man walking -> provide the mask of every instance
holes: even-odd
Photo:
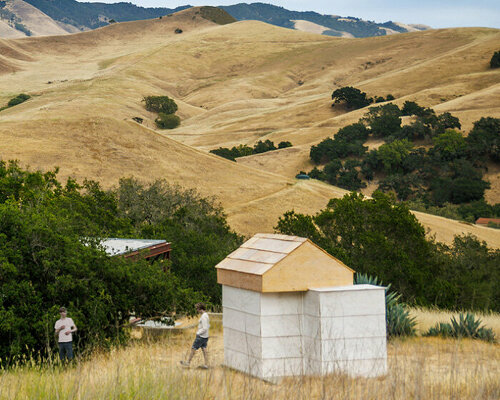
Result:
[[[198,325],[198,329],[196,333],[196,337],[193,343],[189,357],[187,361],[181,360],[180,364],[184,366],[189,367],[192,359],[194,356],[197,350],[201,348],[203,353],[205,364],[199,367],[203,369],[208,369],[208,359],[207,346],[209,335],[209,328],[210,326],[208,313],[206,311],[206,306],[202,303],[197,303],[195,307],[198,314],[201,314]]]
[[[61,307],[59,310],[61,318],[55,322],[55,333],[58,338],[59,350],[59,355],[62,362],[69,361],[73,359],[73,350],[72,341],[73,343],[72,333],[77,331],[76,326],[71,318],[67,317],[67,311],[65,307]]]

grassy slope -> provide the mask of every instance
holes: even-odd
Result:
[[[274,386],[222,367],[223,359],[223,334],[219,323],[212,321],[211,336],[209,343],[210,361],[213,368],[208,371],[180,368],[177,362],[187,356],[194,334],[193,328],[181,334],[170,335],[154,342],[140,341],[126,348],[102,354],[94,354],[90,360],[78,363],[72,368],[63,369],[55,368],[20,367],[0,374],[0,398],[9,400],[30,398],[93,399],[101,398],[180,399],[355,399],[361,400],[390,398],[401,399],[411,398],[432,399],[497,399],[500,394],[500,367],[498,361],[500,354],[500,346],[472,340],[445,340],[437,338],[416,338],[389,341],[388,346],[388,363],[389,371],[388,376],[374,379],[349,378],[343,375],[333,375],[322,378],[297,377],[285,379]],[[426,311],[418,311],[418,318],[443,321],[449,320],[449,315]],[[498,327],[499,316],[495,314],[490,316],[486,323]],[[193,361],[194,367],[202,362],[200,353]]]
[[[319,182],[297,182],[292,178],[299,169],[310,168],[308,153],[310,146],[331,135],[340,127],[358,120],[365,111],[360,110],[346,114],[330,107],[329,96],[335,87],[355,85],[371,95],[393,93],[400,103],[408,99],[458,115],[467,131],[480,116],[500,117],[500,71],[488,70],[488,62],[497,45],[500,33],[492,29],[463,29],[441,30],[355,40],[340,39],[293,31],[251,21],[218,26],[196,14],[196,10],[187,10],[161,20],[140,21],[116,24],[93,31],[63,36],[0,41],[0,105],[21,91],[35,95],[29,102],[0,112],[0,158],[18,159],[34,168],[61,167],[62,176],[97,179],[107,186],[115,185],[120,176],[135,176],[145,180],[163,177],[188,187],[197,187],[204,195],[216,195],[227,211],[231,225],[244,234],[271,230],[279,215],[289,209],[312,213],[325,206],[329,198],[341,196],[346,192]],[[178,102],[183,126],[170,132],[154,131],[154,115],[145,111],[141,102],[143,95],[168,94]],[[253,144],[258,139],[290,140],[296,147],[239,160],[236,164],[208,154],[209,149],[243,143]],[[420,218],[440,240],[450,241],[455,233],[471,232],[495,247],[500,247],[500,234],[493,230],[424,215]],[[499,178],[493,175],[494,181],[487,199],[500,202]],[[131,121],[135,115],[145,119],[143,126]],[[184,33],[176,35],[173,31],[179,27]]]

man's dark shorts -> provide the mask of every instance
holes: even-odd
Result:
[[[197,350],[201,348],[203,349],[207,348],[208,338],[203,338],[197,335],[193,343],[192,348],[192,349]]]

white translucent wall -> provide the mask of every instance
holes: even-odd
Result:
[[[313,289],[309,290],[304,296],[304,326],[307,327],[304,334],[305,364],[311,374],[323,375],[333,373],[346,373],[352,376],[374,377],[386,374],[387,370],[386,328],[385,315],[385,288],[369,285],[354,285],[344,287]]]
[[[278,293],[263,293],[223,286],[223,316],[225,364],[230,367],[258,377],[266,379],[294,375],[322,375],[339,372],[357,376],[378,376],[386,373],[385,295],[384,288],[367,285],[351,286],[309,290],[308,292]]]

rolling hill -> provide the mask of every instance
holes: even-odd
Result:
[[[343,39],[285,29],[256,21],[243,21],[221,26],[203,17],[200,8],[192,8],[161,19],[118,23],[90,31],[69,35],[0,40],[0,105],[22,92],[32,95],[28,102],[0,111],[0,156],[3,160],[16,159],[33,168],[52,169],[59,165],[62,177],[71,176],[98,180],[108,187],[115,185],[121,176],[132,176],[148,181],[159,178],[197,189],[203,194],[217,197],[225,209],[231,226],[243,234],[272,230],[280,215],[292,208],[299,212],[313,213],[324,207],[330,198],[342,196],[347,191],[316,181],[298,181],[293,178],[298,170],[311,168],[308,156],[310,146],[335,133],[338,128],[358,120],[366,110],[346,113],[330,107],[330,93],[337,87],[354,85],[371,95],[393,93],[398,104],[411,99],[440,112],[449,111],[460,118],[465,132],[482,116],[500,117],[500,71],[488,69],[489,59],[498,46],[500,30],[478,28],[436,30],[361,39]],[[500,231],[423,214],[416,214],[438,240],[450,242],[455,234],[469,232],[488,242],[491,247],[500,247]],[[181,128],[169,132],[154,130],[155,115],[146,111],[141,100],[146,95],[168,95],[176,100],[182,122]],[[236,163],[208,154],[210,149],[261,140],[290,140],[294,147],[241,159]],[[489,170],[492,187],[487,194],[489,202],[500,202],[500,180],[497,172]],[[144,124],[133,122],[133,117],[143,117]],[[183,34],[174,34],[179,27]]]
[[[0,8],[4,5],[5,9],[11,13],[3,16],[0,11],[0,37],[37,36],[51,33],[46,33],[48,26],[58,26],[61,31],[50,34],[57,34],[88,30],[109,25],[114,22],[124,22],[161,17],[191,7],[190,5],[181,6],[174,9],[166,8],[147,8],[124,2],[110,4],[94,2],[90,3],[71,0],[1,0]],[[423,25],[406,25],[390,21],[381,24],[352,17],[345,17],[329,15],[324,15],[314,12],[305,12],[291,11],[284,8],[262,3],[240,3],[221,7],[236,19],[241,20],[256,20],[283,27],[334,36],[345,37],[360,37],[379,36],[430,29]],[[39,14],[43,14],[43,21],[34,17],[33,8]],[[10,25],[11,31],[2,29],[1,24]]]

